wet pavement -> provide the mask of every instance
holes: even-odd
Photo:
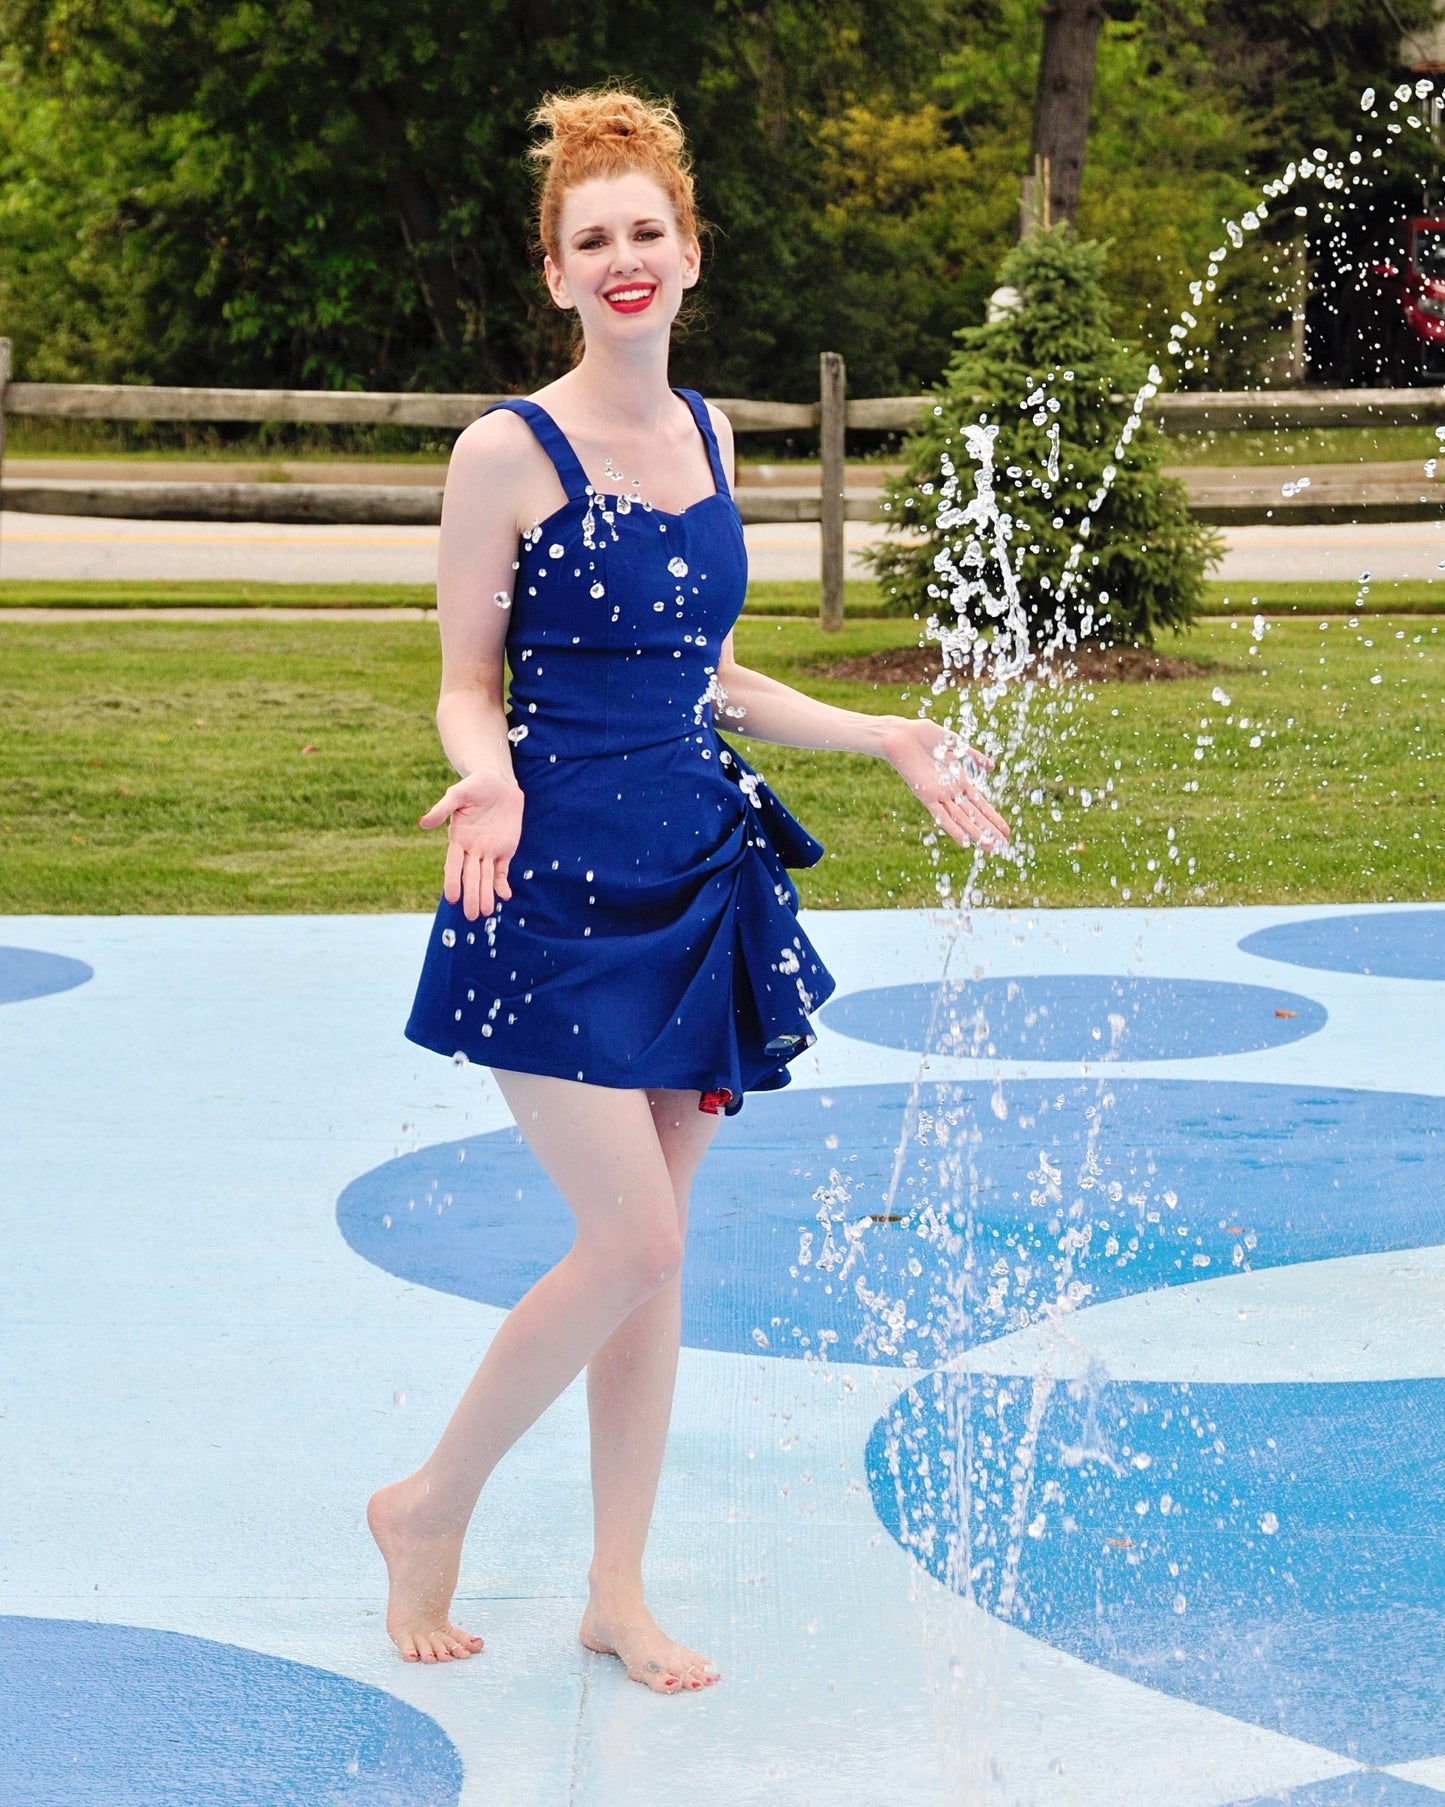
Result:
[[[724,1669],[719,1688],[686,1701],[652,1698],[574,1642],[588,1552],[585,1402],[574,1386],[493,1478],[468,1542],[457,1608],[489,1641],[473,1662],[425,1671],[396,1661],[381,1631],[381,1571],[360,1516],[367,1492],[420,1459],[508,1303],[566,1239],[561,1205],[518,1143],[489,1075],[426,1055],[400,1036],[428,925],[422,916],[0,919],[0,1232],[4,1236],[0,1769],[15,1807],[67,1802],[591,1807],[683,1798],[707,1807],[788,1800],[795,1807],[1143,1807],[1275,1801],[1403,1807],[1445,1796],[1441,1503],[1445,1426],[1445,909],[1320,907],[991,913],[813,912],[806,926],[840,983],[793,1084],[727,1121],[698,1181],[680,1391],[649,1565],[658,1615]],[[1065,1276],[1045,1195],[1084,1201]],[[930,1206],[968,1233],[946,1258],[920,1231]],[[923,1328],[983,1275],[953,1338]],[[849,1271],[821,1259],[844,1221],[861,1228]]]

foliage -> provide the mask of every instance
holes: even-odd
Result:
[[[29,377],[480,389],[531,387],[566,363],[570,335],[545,299],[531,255],[526,115],[544,90],[619,76],[676,99],[694,141],[703,209],[717,228],[700,329],[678,348],[678,377],[719,393],[805,398],[815,392],[818,350],[842,350],[855,394],[907,391],[936,381],[958,322],[981,320],[993,272],[1014,236],[1039,40],[1038,0],[716,0],[691,8],[654,0],[416,0],[406,7],[359,0],[0,0],[0,328],[16,340],[19,372]],[[1112,242],[1108,289],[1124,329],[1156,354],[1226,215],[1250,204],[1254,170],[1272,174],[1304,146],[1344,147],[1359,125],[1358,88],[1395,81],[1395,14],[1407,28],[1430,13],[1430,0],[1327,0],[1307,10],[1294,0],[1112,0],[1102,37],[1079,229]],[[1257,258],[1231,267],[1220,299],[1246,332],[1200,333],[1184,381],[1249,380],[1279,323],[1279,275]]]
[[[710,9],[678,9],[659,0],[603,0],[564,9],[539,0],[428,0],[404,9],[375,0],[297,0],[267,8],[246,0],[0,0],[8,110],[0,134],[4,194],[24,194],[48,233],[0,230],[0,313],[29,373],[363,386],[518,387],[542,381],[570,357],[570,332],[545,297],[533,254],[527,117],[542,92],[615,75],[677,98],[691,131],[707,211],[725,250],[707,284],[710,333],[684,348],[681,373],[720,389],[807,394],[816,382],[815,257],[829,255],[813,228],[826,200],[811,133],[855,96],[902,109],[968,13],[969,0],[926,0],[898,18],[856,0],[724,0]],[[157,343],[152,309],[112,316],[111,299],[128,286],[170,295],[173,329]],[[77,189],[66,167],[107,159],[106,179]],[[151,139],[168,131],[174,154],[152,168]]]
[[[993,430],[1000,499],[1012,522],[1011,563],[1030,619],[1030,641],[1046,644],[1065,623],[1071,633],[1113,640],[1152,641],[1156,628],[1185,626],[1202,600],[1205,567],[1223,550],[1218,535],[1190,517],[1182,483],[1161,474],[1162,440],[1156,429],[1129,419],[1133,397],[1159,373],[1113,333],[1103,286],[1104,252],[1062,225],[1036,234],[1016,247],[1000,268],[999,285],[1015,290],[1019,301],[984,327],[964,329],[922,429],[907,442],[908,470],[888,488],[888,505],[902,538],[870,550],[872,566],[907,606],[928,614],[955,606],[938,562],[963,553],[955,509],[940,481],[947,464],[960,467],[962,498],[971,494],[964,429],[983,420]],[[1004,597],[1006,578],[994,554],[980,571],[992,599]],[[964,606],[978,628],[991,625],[987,602],[970,597]],[[1081,576],[1072,579],[1071,552],[1085,534]]]

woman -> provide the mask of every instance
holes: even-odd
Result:
[[[679,1344],[681,1267],[689,1185],[723,1111],[739,1109],[744,1092],[787,1083],[786,1063],[813,1040],[808,1018],[833,985],[799,925],[787,865],[812,865],[822,851],[715,731],[714,718],[762,740],[884,757],[955,840],[1004,843],[1006,825],[960,768],[961,746],[929,722],[831,708],[735,662],[731,634],[747,585],[743,536],[730,490],[731,434],[725,416],[667,382],[670,328],[701,267],[692,184],[674,114],[617,91],[551,99],[540,109],[544,275],[555,305],[577,313],[584,349],[574,368],[528,401],[502,403],[459,436],[448,473],[439,550],[438,608],[443,654],[438,730],[459,778],[420,822],[449,828],[444,890],[407,1035],[438,1052],[486,1062],[530,1147],[574,1213],[575,1244],[505,1319],[430,1458],[371,1499],[368,1518],[389,1570],[388,1631],[408,1661],[465,1659],[483,1643],[449,1618],[464,1534],[482,1487],[501,1456],[585,1366],[596,1538],[580,1638],[657,1693],[702,1689],[718,1677],[708,1659],[668,1638],[646,1607],[641,1567],[666,1440]]]

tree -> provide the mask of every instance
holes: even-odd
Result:
[[[1087,145],[1098,39],[1105,15],[1101,0],[1048,0],[1043,9],[1043,37],[1036,82],[1030,154],[1030,175],[1026,178],[1024,208],[1025,230],[1053,223],[1073,223],[1077,215]]]
[[[94,0],[0,0],[0,79],[17,114],[63,113],[69,135],[114,167],[114,180],[76,194],[33,133],[0,122],[0,300],[24,370],[40,357],[51,374],[387,387],[510,388],[534,385],[566,367],[572,340],[541,285],[532,240],[528,115],[544,92],[619,78],[676,101],[693,141],[703,212],[718,227],[719,256],[704,289],[709,332],[682,345],[678,375],[724,392],[806,396],[816,385],[820,301],[842,296],[844,318],[866,319],[870,275],[853,267],[828,210],[825,127],[852,106],[903,117],[980,0],[924,0],[899,10],[856,0],[721,0],[699,9],[653,0],[420,0],[404,8],[376,0]],[[122,354],[65,243],[85,242],[113,288],[121,231],[158,311],[132,320]],[[43,323],[56,298],[13,251],[6,216],[11,194],[61,222],[46,275],[61,274],[60,305],[75,325],[61,352]],[[123,157],[151,135],[188,147],[169,188],[139,156],[130,185]],[[86,329],[103,357],[82,354]],[[910,383],[928,367],[904,360]]]
[[[1017,582],[1030,623],[1032,645],[1048,645],[1061,633],[1110,641],[1151,642],[1158,628],[1186,626],[1200,603],[1205,569],[1223,550],[1218,534],[1191,519],[1183,485],[1161,474],[1161,436],[1130,408],[1140,389],[1159,380],[1139,354],[1114,336],[1103,288],[1104,251],[1063,226],[1041,230],[1015,247],[999,270],[999,283],[1018,291],[1019,305],[981,328],[965,329],[921,430],[907,441],[907,473],[888,486],[886,500],[897,532],[909,534],[871,550],[872,566],[903,607],[951,619],[956,610],[985,632],[999,611],[989,604]],[[1007,574],[991,548],[962,592],[940,576],[965,557],[950,496],[942,488],[946,458],[969,482],[966,430],[978,422],[994,430],[993,457],[1012,530]]]

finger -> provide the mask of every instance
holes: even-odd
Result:
[[[984,791],[965,777],[953,791],[949,800],[966,803],[993,823],[995,829],[1007,839],[1011,833],[1009,825]]]
[[[1011,839],[1011,830],[1007,821],[987,797],[972,787],[961,794],[964,800],[994,826],[995,830],[1006,840]]]
[[[939,800],[937,819],[955,841],[978,840],[986,833],[992,836],[993,830],[964,799],[953,796],[945,796]]]
[[[949,805],[951,819],[956,823],[962,834],[982,847],[985,851],[1008,844],[1007,833],[1001,834],[987,818],[965,801],[951,801]]]
[[[509,858],[502,858],[495,861],[494,872],[494,883],[497,896],[503,900],[509,900],[512,895],[509,879]]]
[[[481,884],[480,879],[480,862],[475,854],[466,854],[462,869],[462,901],[464,914],[469,921],[476,921],[481,912],[480,903]]]
[[[452,809],[450,788],[427,812],[418,819],[418,826],[424,829],[431,829],[442,825],[449,818]]]
[[[455,905],[461,899],[464,861],[463,849],[459,842],[451,840],[448,844],[444,870],[443,896],[449,904]]]
[[[481,915],[489,917],[492,913],[495,903],[493,875],[494,861],[489,857],[482,857],[477,859],[479,905]]]

